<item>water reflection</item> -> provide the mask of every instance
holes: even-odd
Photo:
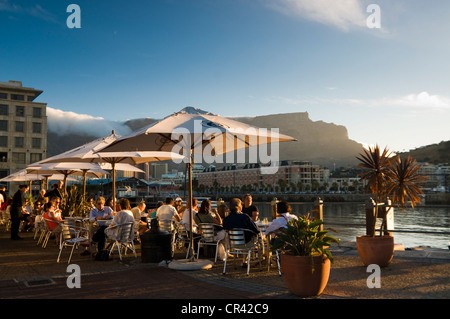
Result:
[[[332,235],[339,238],[343,241],[355,241],[356,236],[365,234],[365,212],[363,203],[324,203],[323,210],[325,227],[331,227],[338,230],[339,234]],[[399,209],[395,208],[394,213],[394,219],[395,229],[421,231],[446,232],[450,232],[450,207],[419,207],[415,209],[408,208],[403,211]],[[437,248],[448,249],[448,244],[450,240],[450,235],[441,234],[406,233],[394,232],[395,243],[402,244],[407,248],[409,247],[426,246]],[[297,215],[304,215],[314,209],[313,203],[291,203],[293,212]],[[261,219],[265,217],[271,218],[271,208],[270,203],[253,203],[258,206]],[[352,226],[334,225],[332,224],[345,224],[352,224]]]

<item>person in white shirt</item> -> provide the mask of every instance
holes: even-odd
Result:
[[[174,219],[178,222],[181,220],[179,215],[173,205],[173,198],[168,197],[170,198],[166,198],[165,204],[158,208],[156,215],[156,216],[159,220],[168,219]]]
[[[271,233],[276,233],[277,230],[281,228],[287,228],[287,223],[292,220],[297,220],[298,218],[296,215],[290,214],[291,210],[291,206],[286,202],[285,201],[281,201],[277,203],[277,214],[280,216],[272,221],[272,222],[266,230],[264,234],[267,235]]]
[[[133,214],[131,211],[129,200],[125,198],[120,198],[119,203],[121,209],[114,217],[109,227],[105,229],[105,235],[106,235],[110,238],[115,238],[119,235],[118,230],[118,228],[113,228],[114,225],[117,225],[127,223],[134,223],[135,221]],[[134,238],[134,231],[133,233],[133,240]]]
[[[198,202],[196,198],[192,198],[192,211],[193,217],[192,215],[193,221],[193,231],[195,235],[197,232],[197,225],[194,220],[194,218],[198,211]],[[186,208],[182,216],[182,218],[181,222],[189,232],[190,230],[190,220],[189,207],[186,207]]]
[[[139,202],[137,206],[131,209],[131,211],[136,221],[139,222],[139,234],[141,234],[147,230],[147,222],[144,221],[148,214],[145,211],[146,206],[145,202],[141,201],[142,202]]]

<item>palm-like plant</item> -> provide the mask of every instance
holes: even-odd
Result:
[[[393,157],[386,147],[382,152],[377,144],[376,146],[367,150],[357,158],[361,163],[357,165],[365,170],[358,175],[367,182],[366,190],[369,190],[374,195],[376,208],[373,223],[370,233],[374,234],[375,224],[378,214],[379,203],[387,200],[388,196],[392,196],[392,202],[403,208],[408,201],[410,202],[412,207],[421,202],[421,196],[423,193],[417,185],[423,182],[427,177],[420,174],[419,170],[421,166],[414,160],[409,157],[403,160],[399,156]],[[385,220],[381,225],[386,225]]]
[[[310,256],[311,258],[312,271],[314,271],[314,267],[313,256],[320,256],[325,255],[333,263],[333,258],[331,252],[325,248],[330,246],[332,242],[340,243],[340,240],[328,235],[327,236],[328,230],[320,230],[320,226],[323,224],[323,220],[314,220],[308,213],[306,216],[300,217],[296,220],[292,220],[288,223],[286,228],[280,228],[277,234],[277,241],[272,245],[271,249],[276,250],[280,249],[289,254],[299,256]]]
[[[398,156],[393,162],[390,168],[390,175],[392,176],[392,180],[388,185],[387,192],[392,198],[393,202],[397,203],[397,205],[403,209],[408,201],[414,209],[416,204],[420,204],[422,199],[423,191],[418,186],[418,184],[423,183],[427,177],[422,175],[418,172],[421,166],[417,164],[415,160],[409,157],[403,160]]]
[[[356,166],[364,168],[364,171],[359,175],[362,179],[367,181],[366,189],[370,190],[372,194],[376,195],[375,201],[381,200],[385,198],[386,187],[386,183],[391,180],[391,172],[390,168],[392,160],[391,154],[386,147],[382,152],[378,145],[372,148],[370,146],[368,150],[364,149],[364,154],[360,154],[357,158],[361,163]]]

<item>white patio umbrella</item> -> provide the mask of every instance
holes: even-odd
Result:
[[[102,165],[108,164],[110,166],[103,166],[103,169],[110,169],[113,183],[113,194],[114,208],[115,206],[115,175],[117,169],[124,170],[126,164],[133,165],[155,161],[161,161],[176,158],[183,158],[181,155],[169,152],[141,152],[113,153],[105,154],[108,156],[101,156],[96,153],[99,150],[107,146],[118,138],[120,137],[113,132],[111,135],[104,138],[100,138],[76,148],[43,160],[37,163],[43,164],[48,163],[80,162],[89,163],[98,163]]]
[[[83,176],[83,196],[85,193],[85,189],[86,177],[95,177],[97,178],[109,172],[101,169],[100,165],[93,163],[80,163],[66,162],[64,163],[60,163],[32,164],[27,167],[26,170],[29,173],[42,174],[40,175],[49,174],[62,174],[64,183],[65,192],[67,192],[67,179],[69,175]]]
[[[203,154],[208,146],[211,155],[218,155],[237,150],[254,146],[271,143],[297,140],[289,136],[281,134],[273,134],[268,130],[259,128],[194,108],[188,107],[161,120],[116,140],[97,153],[102,156],[108,152],[145,151],[159,151],[178,152],[183,150],[188,171],[189,187],[189,198],[190,230],[192,235],[193,216],[192,211],[192,157],[196,154]],[[193,261],[193,239],[191,235],[191,261]]]
[[[0,179],[0,182],[9,182],[30,181],[43,180],[47,179],[52,180],[62,180],[65,176],[61,174],[53,174],[47,175],[45,174],[27,173],[26,169],[24,169],[19,171]],[[76,181],[72,177],[71,181]]]

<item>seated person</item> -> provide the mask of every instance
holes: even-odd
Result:
[[[92,209],[90,213],[89,220],[90,222],[94,222],[100,220],[109,220],[113,219],[113,214],[112,216],[113,211],[111,207],[105,205],[105,198],[101,196],[97,198],[97,199],[95,204],[97,208]],[[99,243],[97,248],[99,252],[104,249],[105,237],[104,231],[107,226],[102,224],[97,231],[92,237],[93,241]]]
[[[105,206],[105,198],[101,196],[97,198],[95,205],[96,207],[91,210],[90,213],[89,220],[90,222],[94,222],[97,220],[108,220],[113,218],[113,211],[111,207],[109,206]]]
[[[131,211],[134,217],[135,221],[139,222],[139,234],[141,234],[145,232],[148,228],[147,222],[146,222],[148,214],[145,211],[146,206],[145,202],[141,201],[142,202],[139,202],[137,206],[131,209]]]
[[[250,232],[245,231],[245,239],[246,243],[252,242],[254,238],[259,232],[259,230],[256,225],[251,219],[249,215],[241,213],[242,208],[242,204],[241,200],[237,198],[233,198],[230,203],[230,212],[228,216],[223,219],[223,226],[225,230],[230,230],[236,228],[248,229]]]
[[[27,231],[31,229],[34,225],[34,219],[33,210],[30,205],[30,202],[28,198],[25,198],[24,201],[22,208],[23,206],[23,214],[22,218],[24,222],[23,229],[23,231]]]
[[[59,209],[54,207],[54,202],[50,201],[44,205],[43,214],[43,218],[44,218],[49,230],[54,232],[55,234],[56,235],[60,233],[62,229],[60,223],[62,220],[61,213]],[[58,242],[59,237],[60,236],[56,236]]]
[[[192,227],[194,235],[198,233],[197,225],[195,221],[195,217],[198,211],[198,202],[196,198],[192,198],[192,216],[193,222]],[[190,233],[190,213],[189,202],[182,216],[181,222],[189,233]]]
[[[181,219],[178,213],[173,205],[173,198],[167,197],[169,198],[166,198],[165,204],[158,208],[157,211],[156,216],[159,220],[166,219],[175,219],[176,221],[180,221]]]
[[[118,203],[120,210],[114,217],[112,221],[110,226],[105,229],[104,232],[108,237],[114,239],[120,236],[119,228],[113,226],[126,223],[134,223],[135,219],[131,210],[129,200],[125,198],[121,198]],[[132,236],[131,240],[135,239],[134,238],[134,232],[132,232]]]
[[[211,207],[211,201],[208,199],[203,200],[200,208],[194,218],[194,220],[198,225],[203,223],[207,223],[216,225],[214,232],[215,236],[214,237],[215,240],[222,240],[226,237],[226,233],[222,226],[222,220],[219,214],[212,215],[210,211]],[[223,244],[219,242],[218,251],[218,259],[224,261],[226,253]]]
[[[297,220],[298,218],[296,215],[290,214],[291,210],[291,206],[286,202],[285,201],[281,201],[277,203],[277,213],[278,217],[272,221],[271,225],[267,228],[264,234],[266,235],[276,233],[281,228],[285,228],[287,227],[287,223],[292,220]]]
[[[160,207],[165,204],[164,203],[163,201],[158,201],[156,205],[156,208],[151,210],[149,209],[147,210],[148,216],[148,217],[152,219],[155,218],[156,218],[156,214],[159,207]]]

